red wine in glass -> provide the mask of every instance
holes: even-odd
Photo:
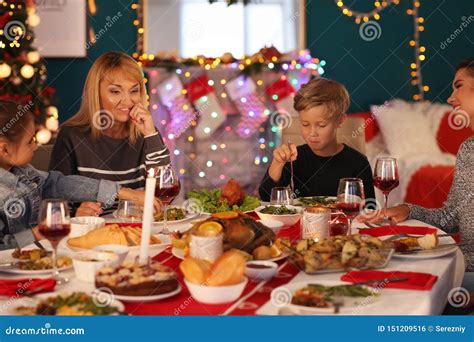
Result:
[[[57,247],[60,241],[70,233],[70,216],[67,201],[59,199],[48,199],[42,201],[40,208],[38,221],[39,230],[40,234],[49,240],[53,248],[52,259],[52,276],[58,285],[68,282],[68,279],[59,276],[59,272],[57,268]]]
[[[384,179],[380,177],[376,176],[373,181],[374,181],[374,186],[376,187],[384,193],[388,193],[392,191],[394,189],[399,186],[399,180],[397,179]]]
[[[179,193],[180,189],[180,182],[178,177],[171,165],[166,166],[157,168],[156,178],[155,196],[161,200],[163,204],[163,233],[168,234],[169,232],[167,226],[167,207],[174,199]]]
[[[340,210],[348,217],[352,219],[357,216],[360,210],[360,202],[337,202],[336,207]]]
[[[49,227],[43,224],[39,225],[39,230],[42,236],[43,236],[51,242],[52,245],[57,244],[65,237],[69,235],[70,231],[70,224],[58,224],[52,225]]]
[[[347,215],[346,217],[343,213],[337,212],[333,212],[332,214],[331,212],[330,231],[330,236],[345,235],[347,235],[348,228],[348,224]]]
[[[161,201],[167,205],[169,205],[179,193],[180,191],[180,187],[179,182],[176,186],[176,184],[167,185],[163,187],[159,187],[158,183],[155,189],[155,197],[158,197]]]
[[[388,205],[388,199],[389,193],[399,185],[399,178],[397,162],[396,158],[384,157],[382,158],[378,158],[375,165],[373,181],[375,187],[382,191],[384,198],[384,203],[385,213]],[[383,225],[390,225],[394,224],[393,220],[385,215],[379,223]]]
[[[351,231],[352,220],[358,215],[363,204],[365,197],[364,188],[362,180],[358,178],[342,178],[339,182],[338,190],[337,195],[336,207],[343,212],[346,216],[348,221],[348,225],[347,234],[350,235]]]

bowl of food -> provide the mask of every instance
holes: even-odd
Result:
[[[190,293],[195,300],[202,303],[209,304],[220,304],[232,302],[238,299],[241,295],[245,287],[248,282],[248,278],[244,277],[241,282],[233,285],[215,286],[211,286],[199,284],[191,283],[185,279],[185,283]]]
[[[275,220],[281,222],[285,226],[291,226],[297,223],[301,217],[301,215],[303,208],[289,205],[267,205],[265,206],[261,206],[255,209],[255,211],[261,220]]]
[[[85,235],[91,230],[105,226],[106,222],[104,218],[91,216],[85,216],[81,217],[75,217],[70,219],[71,226],[71,230],[68,238],[72,238]]]
[[[271,229],[276,234],[279,232],[284,225],[281,221],[265,219],[261,220],[258,220],[258,222],[262,223],[262,224]]]
[[[190,293],[195,300],[202,303],[211,304],[220,304],[232,302],[239,298],[242,294],[249,279],[245,275],[245,259],[240,252],[234,250],[225,253],[213,263],[206,260],[197,259],[189,257],[184,259],[180,266],[180,268],[184,275],[184,281]]]
[[[76,253],[73,257],[73,264],[76,276],[79,280],[92,283],[95,281],[95,274],[97,270],[103,267],[108,266],[115,266],[119,264],[119,257],[118,255],[106,252],[90,251],[80,252]]]
[[[257,281],[266,281],[271,279],[277,274],[278,270],[278,265],[274,262],[261,260],[259,261],[251,261],[247,262],[246,266],[245,275],[251,279]]]
[[[129,247],[124,245],[114,244],[103,244],[105,245],[100,245],[93,248],[94,251],[101,252],[116,254],[118,257],[118,264],[122,264],[129,252]]]

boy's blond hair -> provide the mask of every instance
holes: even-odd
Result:
[[[341,119],[346,114],[350,103],[349,94],[346,88],[339,82],[333,80],[322,78],[318,78],[304,84],[296,94],[294,100],[294,109],[299,112],[319,106],[324,105],[326,108],[326,113],[329,118]]]

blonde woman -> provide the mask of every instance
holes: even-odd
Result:
[[[79,111],[62,125],[53,149],[50,165],[50,170],[60,171],[67,175],[83,175],[91,178],[111,180],[133,189],[143,187],[146,166],[164,166],[170,163],[169,152],[154,124],[150,113],[147,109],[147,96],[144,81],[143,71],[133,58],[121,52],[108,52],[99,57],[92,66],[87,76]],[[103,213],[101,204],[92,202],[83,202],[77,210],[75,216],[96,216]]]

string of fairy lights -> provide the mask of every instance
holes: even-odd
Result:
[[[411,84],[417,88],[417,94],[413,94],[413,100],[418,101],[424,100],[424,94],[430,90],[429,86],[423,83],[421,64],[426,58],[426,47],[420,44],[420,32],[424,32],[424,18],[419,15],[419,9],[422,3],[418,0],[413,0],[412,8],[407,9],[406,14],[412,16],[414,28],[413,38],[409,43],[410,46],[414,48],[414,61],[410,65],[410,70]],[[370,11],[366,12],[362,12],[354,10],[345,5],[343,0],[335,0],[337,7],[341,10],[342,14],[348,17],[354,18],[356,24],[360,24],[367,23],[373,19],[377,21],[380,20],[380,13],[391,5],[399,5],[401,0],[375,1],[374,4],[374,8]]]

